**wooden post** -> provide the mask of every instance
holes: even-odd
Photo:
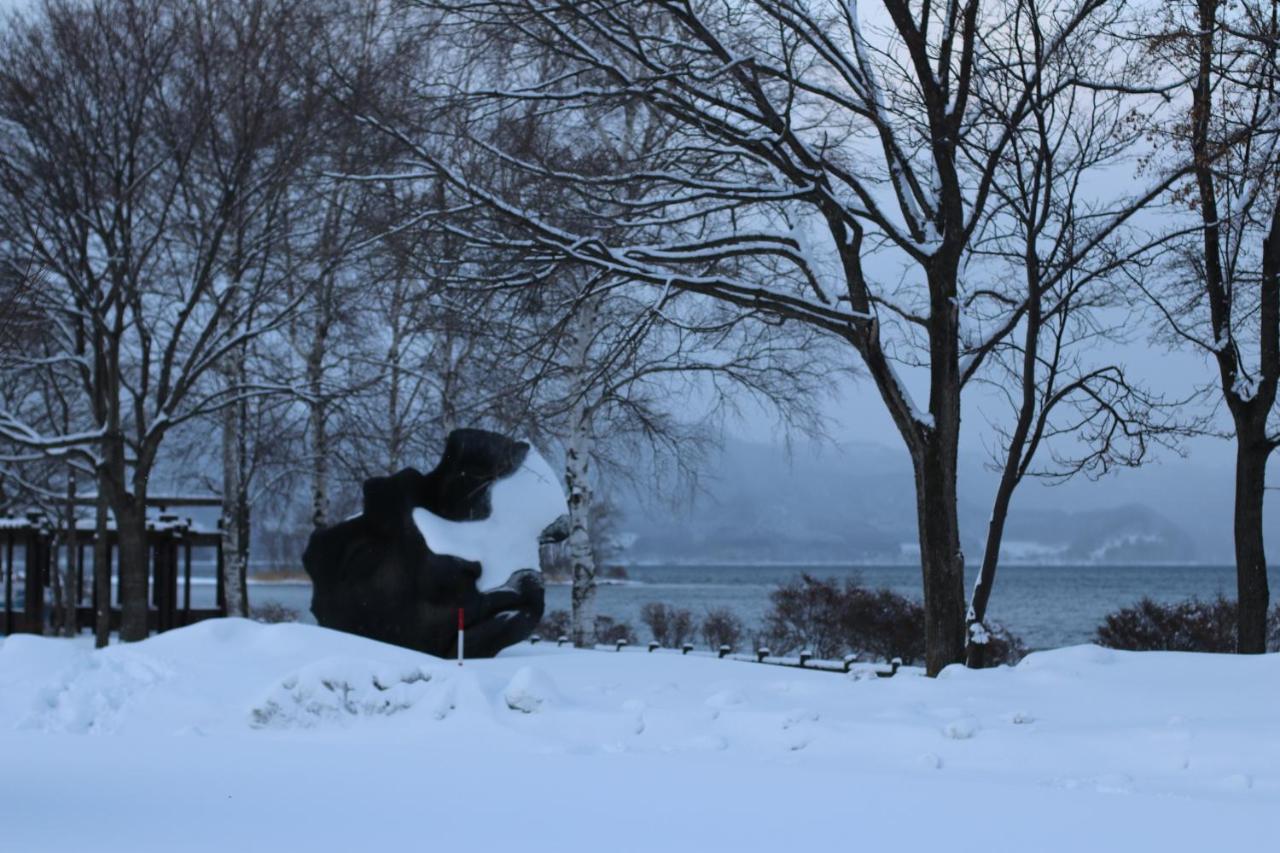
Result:
[[[13,585],[14,563],[14,532],[10,530],[5,533],[6,540],[4,572],[5,634],[9,635],[13,633]]]
[[[78,609],[84,598],[84,569],[85,561],[84,544],[77,527],[73,535],[75,554],[75,578],[76,588],[75,605]]]
[[[32,633],[43,633],[44,606],[44,590],[47,568],[47,549],[43,541],[42,520],[38,513],[32,512],[27,517],[30,524],[25,552],[24,623],[23,630]]]
[[[161,515],[157,527],[152,530],[153,575],[155,604],[157,609],[157,632],[167,631],[177,626],[177,571],[179,542],[183,532],[175,515]]]
[[[193,546],[189,537],[184,539],[184,585],[183,624],[190,624],[191,596],[192,568],[192,552]]]
[[[216,577],[215,585],[216,591],[216,606],[223,616],[227,616],[226,601],[226,594],[224,584],[224,558],[221,533],[224,525],[223,519],[219,518],[217,526],[219,532],[215,563]]]

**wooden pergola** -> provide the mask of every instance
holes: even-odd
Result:
[[[213,530],[170,512],[181,507],[221,507],[220,497],[158,497],[146,503],[158,513],[147,520],[149,604],[148,621],[150,630],[159,632],[227,614],[223,572],[221,518]],[[44,599],[52,581],[52,573],[59,564],[70,565],[69,581],[73,588],[77,631],[94,628],[97,588],[92,582],[93,567],[86,562],[86,552],[92,553],[97,534],[92,521],[78,520],[72,537],[67,529],[58,529],[45,516],[33,511],[22,517],[0,518],[0,575],[3,581],[3,611],[0,617],[0,634],[44,633],[50,615]],[[215,607],[195,607],[192,602],[193,556],[201,550],[213,553],[215,569]],[[112,525],[106,534],[108,543],[106,570],[115,580],[119,537]],[[119,585],[114,583],[110,617],[112,630],[119,628],[121,616]],[[94,499],[80,499],[76,504],[91,507]]]

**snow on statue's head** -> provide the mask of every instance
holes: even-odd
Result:
[[[429,506],[414,508],[412,518],[431,551],[479,563],[482,569],[476,583],[480,590],[487,591],[507,581],[512,574],[523,569],[538,570],[538,546],[542,533],[568,510],[557,478],[545,459],[530,444],[515,441],[513,452],[502,460],[501,468],[487,489],[481,488],[477,494],[485,497],[487,517],[454,519],[433,511]],[[457,477],[460,481],[480,483],[488,472]],[[479,463],[478,471],[484,471],[485,459],[473,460],[471,464]],[[477,471],[464,465],[463,470]]]
[[[313,581],[312,610],[319,624],[441,655],[451,654],[456,648],[456,611],[463,608],[466,624],[465,650],[469,656],[488,656],[531,635],[543,612],[543,592],[538,562],[538,545],[549,538],[567,507],[558,479],[543,457],[527,442],[480,430],[466,429],[450,432],[440,463],[427,475],[412,469],[365,481],[363,514],[313,534],[302,560]]]

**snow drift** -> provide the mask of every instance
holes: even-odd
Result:
[[[1029,655],[1018,667],[978,672],[953,667],[934,680],[905,669],[892,679],[864,679],[660,651],[592,652],[524,644],[463,667],[405,649],[313,626],[224,619],[95,652],[86,641],[13,636],[0,645],[0,827],[5,851],[225,851],[229,836],[201,827],[234,826],[234,847],[245,850],[450,849],[731,851],[829,848],[850,843],[867,850],[1017,851],[1270,849],[1280,794],[1280,655],[1241,657],[1171,653],[1123,653],[1085,646]]]

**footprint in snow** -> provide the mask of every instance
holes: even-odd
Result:
[[[1237,773],[1225,777],[1222,781],[1222,786],[1230,790],[1241,791],[1250,790],[1253,786],[1253,781],[1252,777],[1244,773]]]
[[[965,740],[972,739],[980,729],[979,721],[970,715],[949,722],[942,728],[942,734],[949,739],[958,740]]]
[[[639,735],[645,731],[645,722],[644,713],[647,707],[645,703],[638,699],[630,699],[623,703],[622,710],[626,713],[632,716],[632,730],[634,734]]]
[[[1093,779],[1094,789],[1100,793],[1128,794],[1134,791],[1134,780],[1126,774],[1120,773],[1112,773],[1104,774]]]
[[[788,713],[784,718],[782,725],[784,730],[793,728],[803,723],[816,722],[821,718],[817,712],[805,709],[797,709]]]

